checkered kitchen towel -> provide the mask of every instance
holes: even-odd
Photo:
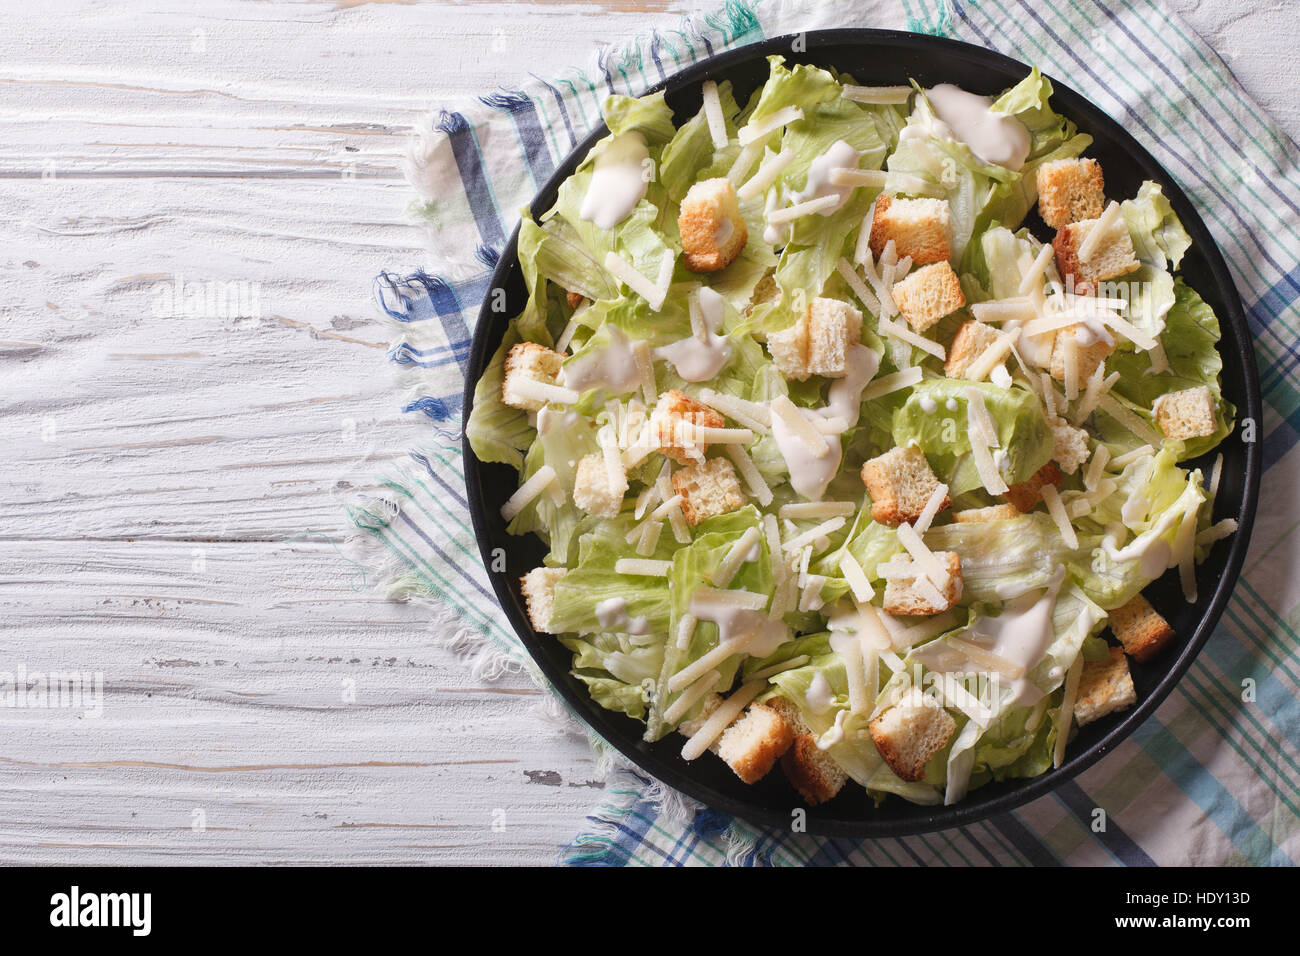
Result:
[[[1179,19],[1151,0],[831,0],[740,2],[604,52],[594,68],[548,79],[538,77],[432,116],[407,172],[421,196],[414,209],[427,228],[433,268],[408,277],[385,273],[376,279],[377,302],[401,332],[388,357],[402,369],[409,387],[401,406],[423,425],[406,469],[386,479],[388,492],[355,505],[352,517],[390,561],[392,589],[428,595],[465,640],[492,648],[479,662],[534,671],[495,602],[475,544],[465,500],[458,432],[463,377],[473,324],[493,267],[521,208],[601,116],[601,102],[609,93],[634,93],[715,52],[772,36],[825,27],[895,28],[944,35],[986,46],[1067,79],[1140,139],[1190,195],[1225,253],[1250,317],[1265,399],[1263,504],[1244,574],[1217,630],[1171,697],[1130,739],[1089,771],[1026,807],[966,828],[907,838],[860,842],[760,830],[698,806],[614,761],[604,799],[561,860],[581,864],[1198,864],[1288,864],[1300,860],[1300,643],[1294,554],[1300,549],[1300,454],[1294,447],[1300,434],[1300,174],[1297,148],[1245,93],[1221,59]],[[1094,807],[1105,808],[1110,825],[1100,834],[1089,827]],[[1256,681],[1257,702],[1241,703],[1242,680]]]

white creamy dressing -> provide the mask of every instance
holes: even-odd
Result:
[[[725,300],[717,293],[708,287],[702,287],[698,293],[698,306],[706,328],[706,341],[702,342],[693,335],[654,349],[653,356],[671,363],[681,378],[689,382],[701,382],[715,378],[731,357],[731,345],[725,337],[719,334],[722,324]]]
[[[932,414],[937,411],[938,405],[935,399],[929,395],[923,395],[920,399],[918,403],[923,412],[927,414]]]
[[[580,209],[580,219],[592,222],[601,229],[611,229],[626,218],[647,192],[648,182],[644,174],[644,164],[648,157],[648,149],[644,137],[639,132],[631,131],[617,135],[594,160],[592,177]]]
[[[814,676],[809,685],[806,695],[806,702],[810,711],[815,714],[823,714],[830,710],[833,705],[833,693],[829,683],[819,670]]]
[[[857,169],[862,155],[844,140],[837,140],[824,153],[811,161],[808,172],[805,189],[794,196],[796,202],[801,203],[832,195],[837,196],[837,202],[828,208],[818,211],[817,215],[828,216],[839,210],[847,202],[855,187],[848,185],[836,185],[830,181],[831,171],[838,168]]]
[[[973,625],[962,636],[993,654],[1023,668],[1026,676],[1009,681],[1012,694],[1006,706],[1031,705],[1044,695],[1028,676],[1045,655],[1055,638],[1053,616],[1056,600],[1064,580],[1064,569],[1060,568],[1047,589],[1041,594],[1031,591],[1007,602],[998,617],[978,617]],[[939,641],[914,653],[929,669],[942,672],[969,669],[970,663],[964,655]]]
[[[819,422],[833,422],[837,430],[821,436],[828,450],[825,456],[818,458],[800,437],[792,432],[779,416],[772,415],[772,434],[787,465],[791,485],[798,494],[811,501],[821,500],[830,482],[839,471],[842,459],[841,435],[856,425],[860,415],[861,394],[878,369],[880,356],[865,346],[859,344],[850,347],[846,354],[846,373],[842,378],[833,380],[829,390],[827,404],[822,408],[813,410],[800,408],[799,412],[817,429]]]
[[[640,386],[641,378],[631,341],[620,328],[610,325],[610,343],[606,346],[567,360],[562,367],[561,379],[564,386],[580,393],[592,388],[602,387],[614,394],[623,394],[634,391]]]
[[[791,485],[798,494],[811,501],[820,500],[825,493],[826,489],[839,470],[842,459],[842,450],[839,435],[835,434],[820,436],[828,452],[822,457],[818,457],[808,448],[803,439],[791,431],[779,416],[773,414],[771,424],[772,434],[787,465]],[[819,416],[815,411],[799,408],[798,412],[813,424]]]
[[[933,135],[965,143],[978,158],[1017,171],[1023,167],[1031,148],[1031,136],[1026,127],[1012,116],[991,111],[992,98],[966,92],[953,84],[940,84],[927,90],[926,95],[936,115],[930,130]]]
[[[845,709],[839,711],[836,715],[834,723],[829,729],[818,737],[816,744],[819,749],[824,751],[844,741],[845,737],[844,724],[849,714],[849,710]]]
[[[697,593],[691,597],[689,612],[701,621],[711,621],[718,626],[720,643],[736,643],[742,645],[743,652],[755,657],[765,657],[775,652],[780,645],[790,638],[790,632],[781,619],[772,620],[765,612],[741,608],[702,596]]]
[[[649,629],[648,619],[644,616],[628,617],[626,601],[622,598],[611,598],[596,604],[595,615],[603,630],[607,632],[638,635],[648,633]]]

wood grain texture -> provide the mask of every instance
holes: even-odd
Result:
[[[421,261],[418,236],[401,219],[410,196],[398,170],[408,127],[435,103],[492,89],[527,71],[549,76],[602,46],[712,4],[685,1],[413,4],[156,0],[126,5],[60,1],[7,7],[0,43],[0,377],[0,671],[70,669],[102,673],[105,705],[98,719],[71,710],[0,708],[0,863],[550,863],[600,795],[587,744],[537,715],[541,694],[520,674],[479,681],[439,640],[423,608],[380,600],[341,550],[340,495],[369,486],[379,464],[398,455],[417,425],[401,420],[383,356],[389,337],[369,302],[369,281],[379,268],[408,269]],[[1175,1],[1294,136],[1300,115],[1281,69],[1295,26],[1267,2],[1238,7]],[[245,283],[257,306],[188,313],[157,290],[175,282]]]

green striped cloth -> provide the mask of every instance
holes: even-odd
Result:
[[[1188,192],[1227,257],[1251,324],[1265,400],[1263,505],[1241,581],[1219,627],[1171,697],[1134,735],[1087,772],[1032,804],[961,829],[899,839],[855,841],[760,829],[697,805],[624,764],[594,739],[608,770],[606,796],[558,859],[585,865],[777,864],[958,865],[971,864],[1291,864],[1300,856],[1300,639],[1295,631],[1300,584],[1290,570],[1297,547],[1300,416],[1300,177],[1295,146],[1246,94],[1220,58],[1179,19],[1151,0],[1004,0],[836,0],[813,3],[761,0],[727,6],[604,52],[592,67],[503,89],[437,112],[421,130],[407,174],[420,195],[413,210],[427,228],[434,268],[411,275],[382,272],[375,281],[376,302],[399,333],[389,355],[404,379],[401,407],[422,424],[405,466],[384,478],[386,491],[354,503],[350,517],[385,563],[384,581],[393,594],[426,596],[455,643],[474,649],[479,674],[521,668],[542,681],[496,604],[476,546],[467,510],[459,441],[460,398],[472,329],[492,271],[523,206],[600,118],[600,104],[609,93],[636,93],[708,55],[770,36],[829,27],[894,28],[948,36],[992,48],[1065,79],[1129,129]],[[1250,703],[1241,698],[1248,678],[1256,691]]]

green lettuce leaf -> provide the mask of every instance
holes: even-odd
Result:
[[[500,345],[475,387],[473,408],[466,428],[466,434],[477,457],[483,462],[508,464],[517,469],[524,468],[524,452],[532,445],[536,432],[525,411],[504,404],[501,400],[505,358],[511,347],[521,341],[515,322],[511,321]]]
[[[1186,250],[1191,246],[1191,241],[1159,184],[1145,180],[1135,198],[1121,202],[1121,211],[1132,240],[1137,258],[1160,269],[1177,269]]]
[[[935,378],[919,382],[894,416],[893,439],[895,445],[902,446],[913,443],[922,449],[935,472],[955,496],[982,486],[971,452],[967,428],[967,388],[977,388],[996,426],[1001,449],[1005,454],[1005,465],[1000,468],[1007,485],[1025,481],[1052,458],[1053,440],[1040,403],[1035,395],[1021,388],[1004,389],[988,383],[971,383],[960,380]],[[933,403],[934,412],[925,411],[926,403]],[[955,407],[948,409],[950,399]]]

